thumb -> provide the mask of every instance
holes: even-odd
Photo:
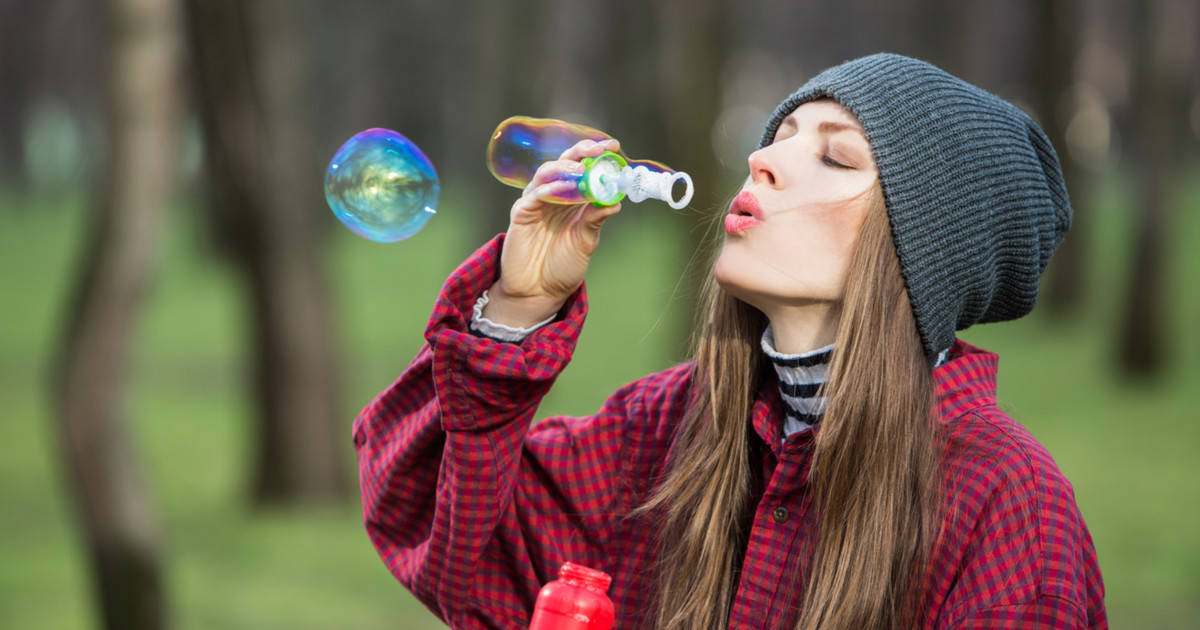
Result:
[[[598,231],[608,218],[620,212],[622,205],[619,203],[614,205],[601,207],[590,205],[585,211],[582,221],[585,226],[591,230]]]

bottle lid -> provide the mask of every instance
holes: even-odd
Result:
[[[620,188],[620,179],[622,171],[627,165],[627,161],[619,154],[611,151],[605,151],[598,156],[584,158],[581,162],[585,169],[583,176],[578,185],[584,196],[600,206],[610,206],[619,203],[626,195]]]
[[[565,562],[559,569],[559,578],[566,582],[575,584],[591,590],[605,593],[611,584],[611,576],[604,572],[581,565],[569,562]]]

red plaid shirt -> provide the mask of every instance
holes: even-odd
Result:
[[[682,416],[694,365],[682,364],[623,386],[591,417],[553,417],[531,423],[538,404],[571,357],[588,308],[582,287],[567,302],[558,318],[517,345],[473,336],[467,328],[473,302],[497,277],[502,234],[475,252],[445,283],[425,332],[427,342],[402,375],[363,410],[354,423],[365,524],[370,538],[390,571],[440,618],[455,628],[526,628],[539,589],[569,560],[611,573],[617,629],[639,628],[653,584],[655,524],[624,517],[648,497]],[[1043,446],[998,407],[994,396],[998,356],[958,340],[947,362],[934,370],[939,418],[950,438],[944,470],[948,525],[934,547],[923,585],[929,614],[922,625],[935,628],[1106,628],[1102,581],[1092,540],[1075,503],[1072,487]],[[784,410],[773,378],[764,386],[752,411],[753,428],[763,441],[765,486],[758,501],[729,627],[791,629],[797,623],[802,596],[800,550],[813,532],[806,474],[816,428],[778,440]]]

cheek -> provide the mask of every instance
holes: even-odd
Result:
[[[862,221],[862,213],[859,208],[842,206],[816,209],[790,217],[786,224],[777,225],[778,229],[763,234],[754,253],[762,256],[767,276],[778,276],[777,280],[790,286],[798,296],[836,299],[840,294],[846,271],[855,246]]]
[[[827,238],[824,248],[827,253],[827,267],[824,273],[827,279],[831,291],[840,297],[844,289],[845,280],[857,243],[864,217],[864,208],[850,207],[828,223]]]
[[[788,238],[791,242],[791,248],[797,252],[806,252],[814,256],[843,265],[852,253],[857,241],[866,211],[866,205],[860,198],[815,207],[809,212],[798,217],[796,222],[788,226]]]
[[[754,303],[751,298],[811,299],[836,300],[841,296],[845,276],[865,214],[865,204],[852,202],[826,205],[809,205],[786,215],[779,215],[751,234],[726,241],[714,266],[715,279],[725,288],[744,300]]]

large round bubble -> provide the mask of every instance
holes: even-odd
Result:
[[[419,148],[403,135],[387,129],[373,128],[361,132],[349,139],[337,152],[330,163],[325,177],[324,188],[327,202],[339,220],[358,235],[376,242],[394,242],[408,238],[420,231],[435,212],[439,191],[438,179],[432,164]]]

